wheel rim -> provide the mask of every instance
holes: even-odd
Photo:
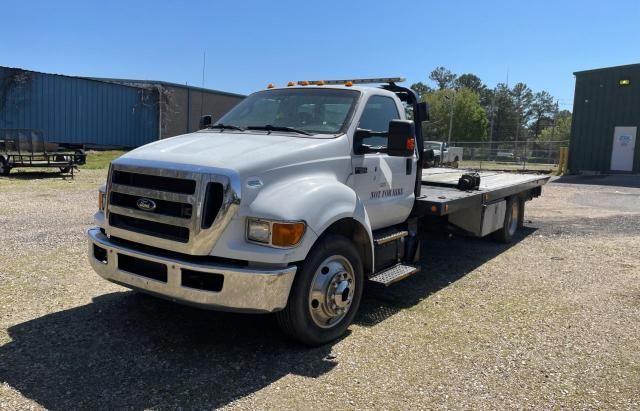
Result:
[[[320,328],[331,328],[337,325],[347,315],[350,310],[355,292],[355,278],[353,268],[351,264],[345,257],[338,255],[334,255],[324,260],[318,267],[314,275],[309,294],[308,307],[313,320]]]
[[[518,224],[518,202],[516,201],[512,201],[510,213],[509,225],[508,228],[510,235],[514,235],[516,233]]]

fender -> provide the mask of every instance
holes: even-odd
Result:
[[[372,232],[370,221],[363,204],[353,190],[330,175],[322,176],[315,175],[303,178],[289,179],[266,187],[258,193],[256,197],[247,208],[243,210],[242,214],[269,219],[296,221],[304,221],[307,225],[307,230],[311,230],[317,239],[323,233],[336,221],[346,218],[353,219],[363,226],[368,235],[372,256],[373,252]],[[313,243],[304,241],[298,246],[299,250],[295,253],[298,260],[303,260],[306,256],[315,242],[315,238]]]

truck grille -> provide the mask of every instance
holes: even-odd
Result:
[[[169,177],[142,174],[122,171],[114,171],[112,179],[113,183],[162,191],[173,192],[185,194],[195,194],[196,181]]]
[[[192,217],[193,208],[192,204],[154,199],[156,206],[155,213],[163,215],[189,219]],[[141,198],[138,196],[115,192],[111,192],[110,200],[110,204],[136,210],[138,210],[137,201]],[[217,210],[214,211],[217,215]]]
[[[187,243],[189,239],[189,229],[184,227],[177,227],[173,225],[167,224],[131,217],[125,216],[111,212],[109,216],[109,222],[110,226],[132,231],[139,233],[180,242]]]
[[[152,168],[120,164],[113,162],[108,185],[106,212],[108,224],[107,234],[156,247],[194,255],[208,254],[228,223],[239,201],[239,196],[232,188],[231,177],[207,172],[195,173],[178,169]]]

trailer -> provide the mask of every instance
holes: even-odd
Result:
[[[57,168],[63,174],[69,173],[72,178],[79,165],[86,164],[86,155],[83,148],[77,147],[65,146],[55,143],[48,142],[44,139],[41,131],[30,129],[0,129],[0,175],[8,175],[12,168]]]
[[[386,287],[420,272],[421,229],[435,228],[477,237],[489,236],[504,243],[512,241],[523,222],[526,201],[539,196],[549,176],[424,167],[431,150],[425,151],[420,124],[428,119],[428,106],[410,89],[399,85],[401,78],[302,81],[253,93],[213,124],[205,117],[200,131],[156,142],[130,152],[112,162],[106,184],[98,191],[97,227],[88,230],[88,258],[94,270],[106,280],[163,298],[208,309],[256,313],[274,313],[284,333],[312,347],[339,338],[354,319],[367,282]],[[379,88],[358,85],[380,83]]]

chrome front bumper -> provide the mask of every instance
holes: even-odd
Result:
[[[124,247],[113,242],[96,227],[88,231],[89,260],[93,269],[103,278],[126,287],[178,302],[216,310],[246,312],[273,312],[281,310],[285,307],[297,267],[291,266],[274,269],[262,269],[247,267],[236,267],[217,264],[194,262],[161,256]],[[118,259],[122,255],[166,266],[166,282],[129,272],[120,268]],[[182,285],[183,270],[192,270],[204,274],[223,275],[222,287],[220,291],[207,291]],[[95,257],[95,246],[106,251],[106,263]]]

